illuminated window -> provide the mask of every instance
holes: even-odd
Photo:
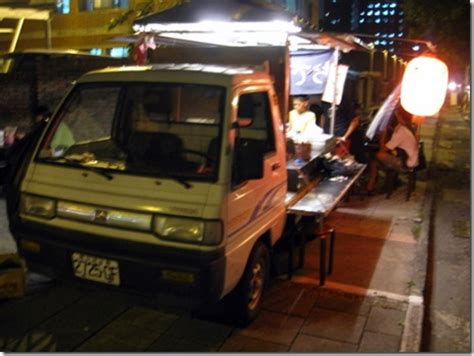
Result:
[[[362,16],[364,16],[365,15],[365,11],[364,11],[359,14]]]
[[[370,9],[374,8],[373,7],[373,4],[369,4],[368,7]]]
[[[375,6],[375,8],[379,8],[380,7],[380,3],[376,3]]]
[[[110,56],[113,57],[124,58],[128,57],[129,53],[128,52],[128,48],[126,47],[114,47],[116,48],[112,48],[107,51]]]
[[[56,11],[61,14],[66,14],[70,13],[70,0],[57,0],[56,5]]]
[[[388,43],[392,45],[394,44],[394,41],[389,41]]]
[[[388,16],[389,12],[388,10],[385,10],[385,12],[384,10],[382,14],[385,16]]]
[[[129,0],[79,0],[79,10],[82,11],[93,11],[98,9],[119,8],[128,8],[129,2]]]
[[[377,24],[381,22],[381,20],[382,19],[378,18],[375,20],[375,24],[376,22]]]
[[[390,10],[390,15],[395,15],[395,10]]]
[[[380,42],[382,45],[386,45],[387,43],[387,41],[383,40]]]
[[[367,16],[372,16],[373,12],[372,10],[367,12]]]
[[[391,3],[390,6],[391,8],[395,8],[396,7],[396,3]]]
[[[380,11],[375,11],[374,15],[377,16],[381,15],[380,14]]]
[[[375,35],[376,37],[382,35],[380,34],[382,33],[379,32],[375,33]]]
[[[389,52],[394,52],[395,51],[394,48],[389,48]]]
[[[378,40],[376,40],[374,41],[375,45],[379,45],[380,43],[380,41]]]
[[[404,32],[401,32],[397,35],[400,37],[402,37],[404,34]]]
[[[365,19],[361,19],[360,18],[359,23],[364,23],[365,21]]]
[[[95,55],[102,55],[102,49],[98,48],[93,48],[89,50],[90,54]]]

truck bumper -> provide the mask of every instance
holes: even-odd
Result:
[[[82,284],[93,285],[114,290],[120,290],[156,296],[166,302],[194,307],[219,301],[222,292],[224,283],[225,257],[223,248],[209,252],[187,251],[180,249],[164,247],[109,238],[72,231],[61,230],[40,225],[27,223],[17,227],[14,234],[20,254],[24,257],[30,270],[45,274],[52,277],[76,282]],[[120,286],[110,285],[76,277],[73,271],[72,254],[76,252],[82,254],[119,262]]]

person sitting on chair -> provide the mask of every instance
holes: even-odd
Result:
[[[376,184],[378,172],[378,168],[393,170],[397,172],[402,172],[417,167],[418,163],[418,157],[419,153],[418,142],[411,126],[411,114],[406,111],[399,105],[395,110],[394,114],[398,122],[389,141],[385,144],[381,146],[379,151],[376,155],[376,159],[369,163],[369,176],[367,186],[367,193],[373,192]],[[405,160],[402,156],[406,156]]]

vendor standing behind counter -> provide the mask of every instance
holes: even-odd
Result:
[[[338,146],[335,153],[344,157],[348,153],[354,156],[357,161],[365,163],[366,161],[363,144],[363,135],[360,131],[360,124],[362,108],[361,108],[360,104],[352,102],[349,96],[344,95],[340,104],[336,109],[336,115],[334,125],[334,135],[337,139]],[[325,113],[322,125],[325,133],[330,133],[331,105],[325,102],[323,107]]]

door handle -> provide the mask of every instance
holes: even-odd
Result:
[[[272,171],[278,170],[281,166],[280,163],[273,163],[271,167]]]

